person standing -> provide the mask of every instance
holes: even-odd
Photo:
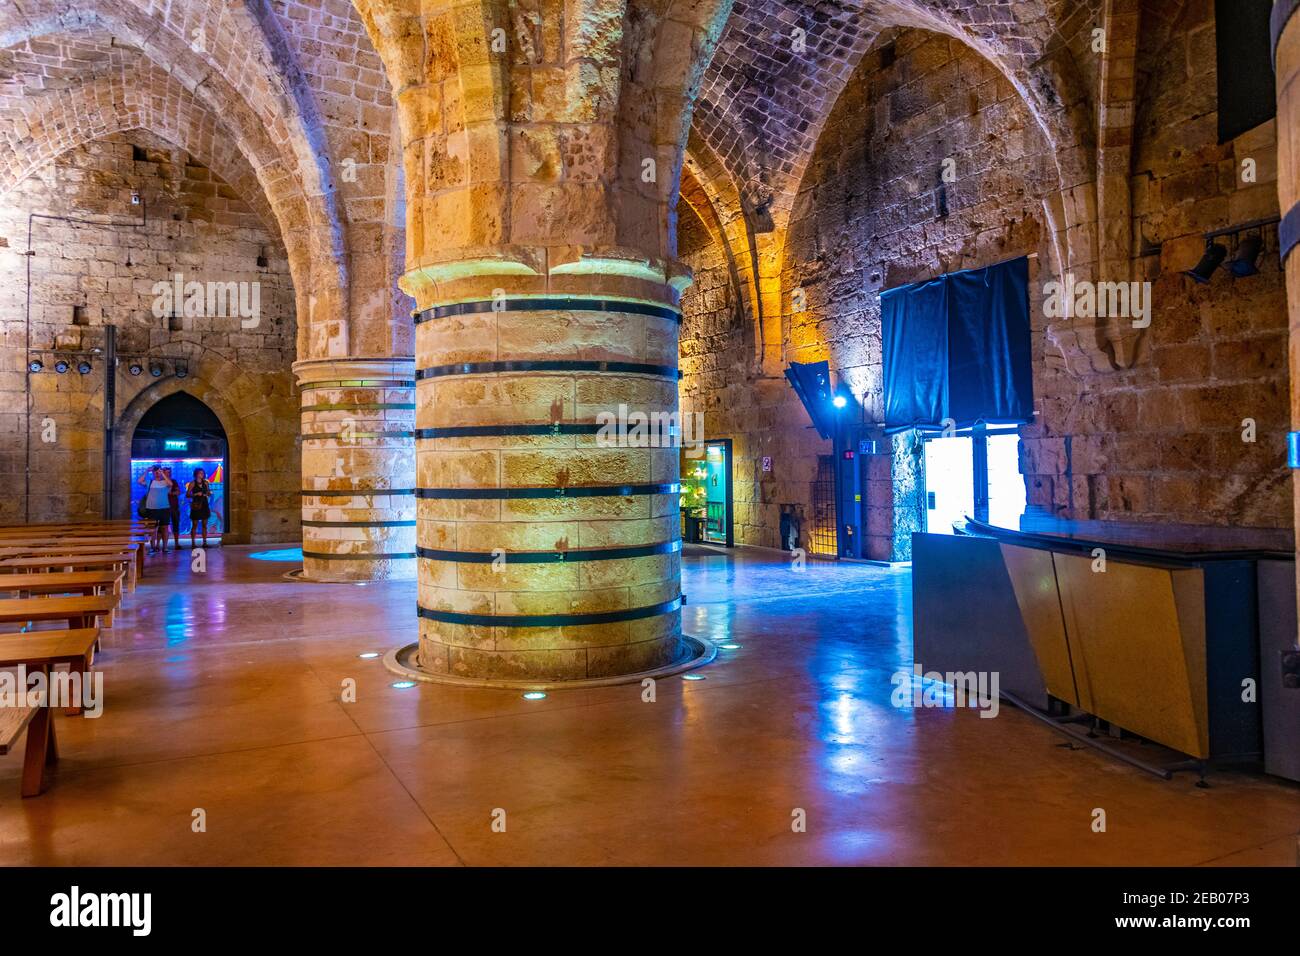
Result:
[[[163,469],[165,478],[170,484],[168,495],[169,521],[173,544],[173,550],[179,551],[180,502],[181,486],[173,477],[171,469],[167,466]],[[166,538],[166,528],[164,528],[164,551]]]
[[[150,543],[150,553],[156,553],[161,547],[165,547],[166,526],[170,519],[170,510],[168,498],[172,484],[165,478],[162,466],[156,465],[140,477],[138,483],[147,488],[141,513],[145,519],[154,522]]]
[[[204,470],[202,467],[194,469],[193,480],[187,483],[186,490],[186,496],[190,503],[191,531],[191,548],[195,548],[195,527],[201,525],[203,547],[207,548],[206,533],[206,527],[210,514],[210,503],[211,489]]]

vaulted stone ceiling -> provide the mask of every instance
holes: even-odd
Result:
[[[215,128],[233,143],[255,172],[265,203],[285,239],[300,285],[313,291],[299,306],[322,340],[348,335],[347,323],[392,312],[393,234],[402,230],[393,195],[398,176],[391,149],[394,115],[389,84],[357,12],[350,0],[8,0],[0,9],[0,190],[30,169],[31,160],[101,129],[120,104],[127,116],[187,114],[187,122],[158,120],[156,133],[181,136],[184,129]],[[751,231],[763,233],[787,216],[824,120],[863,54],[890,29],[912,26],[955,36],[994,62],[1022,91],[1041,123],[1067,132],[1052,138],[1064,151],[1083,146],[1089,129],[1076,115],[1097,87],[1095,60],[1084,55],[1103,0],[735,0],[720,43],[704,75],[695,107],[687,167],[693,176],[726,177]],[[31,116],[48,116],[54,128],[32,131]],[[40,105],[57,98],[61,111],[43,113]],[[99,126],[79,123],[87,115],[100,118]],[[40,136],[52,137],[60,146],[40,145]],[[94,110],[77,91],[96,97]]]
[[[758,229],[775,212],[789,208],[824,121],[862,55],[890,27],[915,27],[952,35],[981,52],[1013,78],[1043,97],[1046,108],[1061,106],[1077,91],[1055,87],[1077,82],[1083,90],[1096,85],[1092,67],[1076,65],[1076,54],[1087,46],[1102,0],[742,0],[736,0],[720,45],[706,73],[695,115],[695,133],[734,178]],[[1055,75],[1043,76],[1052,57],[1058,57]]]

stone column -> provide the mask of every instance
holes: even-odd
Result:
[[[416,299],[416,430],[420,667],[437,674],[531,682],[623,676],[677,662],[683,650],[680,627],[678,446],[656,447],[641,431],[602,427],[603,417],[671,415],[677,411],[678,300],[687,279],[674,260],[678,185],[691,104],[730,7],[728,0],[701,0],[649,10],[612,0],[573,6],[551,1],[535,7],[461,0],[354,0],[396,92],[402,137],[407,222],[404,291]]]
[[[329,358],[300,361],[293,366],[301,390],[302,466],[302,517],[304,577],[313,581],[359,581],[415,578],[415,474],[414,451],[415,390],[414,361],[409,358]]]
[[[531,275],[469,274],[501,263],[462,263],[413,270],[403,282],[416,299],[417,461],[420,667],[431,672],[479,678],[545,680],[586,679],[633,673],[671,664],[683,654],[680,630],[679,448],[657,446],[601,424],[635,415],[670,416],[677,411],[678,280],[654,265],[585,257],[568,273],[541,270]]]
[[[1278,186],[1282,222],[1279,230],[1281,251],[1284,260],[1288,298],[1291,413],[1291,430],[1300,430],[1300,252],[1295,247],[1300,237],[1300,14],[1300,0],[1278,0],[1273,9],[1273,36],[1278,96]],[[1296,526],[1300,528],[1300,490],[1294,482]]]

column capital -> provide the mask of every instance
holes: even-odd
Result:
[[[678,260],[648,255],[626,247],[553,246],[549,247],[516,247],[488,250],[459,250],[459,257],[429,257],[409,270],[398,283],[406,293],[416,299],[418,308],[491,298],[498,293],[513,296],[588,295],[608,296],[678,306],[682,292],[694,280],[688,267]]]
[[[315,382],[364,379],[389,379],[414,380],[415,361],[413,356],[390,356],[386,357],[339,357],[301,360],[293,364],[292,369],[300,386]]]

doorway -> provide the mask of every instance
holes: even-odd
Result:
[[[812,518],[808,540],[810,553],[825,557],[838,557],[838,526],[836,510],[835,459],[830,455],[819,455],[816,475],[812,485]]]
[[[229,526],[229,445],[225,431],[215,413],[204,402],[181,390],[162,398],[146,412],[137,425],[132,436],[130,465],[131,513],[135,514],[146,489],[140,485],[140,478],[156,464],[171,469],[173,478],[183,487],[193,478],[195,468],[202,468],[211,487],[210,516],[207,522],[207,537],[209,544],[219,543]],[[181,492],[179,535],[189,535],[192,525],[189,504]]]
[[[968,517],[1000,527],[1016,530],[1026,505],[1026,487],[1020,472],[1018,454],[1019,435],[1016,427],[990,427],[979,425],[948,436],[935,435],[924,438],[924,462],[926,517],[926,531],[938,534],[953,534],[953,523]]]
[[[682,458],[682,499],[684,516],[687,524],[683,539],[731,547],[734,543],[733,511],[732,439],[715,439],[704,442],[704,454],[702,458]]]

